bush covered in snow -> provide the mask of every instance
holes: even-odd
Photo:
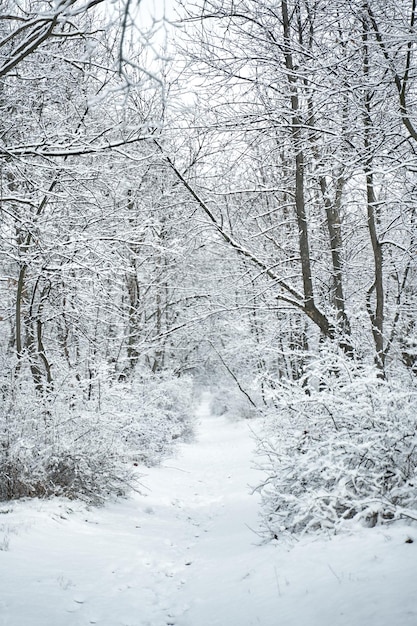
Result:
[[[370,526],[406,516],[417,519],[417,392],[394,381],[388,382],[379,379],[374,370],[355,367],[341,358],[332,363],[314,362],[304,380],[279,384],[273,392],[276,412],[266,420],[265,429],[258,443],[259,464],[266,474],[266,479],[259,488],[262,498],[264,531],[269,538],[277,538],[286,533],[302,533],[316,531],[335,532],[355,520]]]
[[[136,466],[140,463],[150,464],[157,462],[168,453],[177,439],[189,437],[192,430],[191,421],[192,413],[191,382],[187,379],[178,379],[169,374],[147,375],[128,385],[117,383],[102,385],[99,399],[77,402],[53,391],[46,397],[37,397],[31,388],[15,382],[3,389],[3,395],[0,399],[0,500],[27,497],[45,497],[56,495],[81,499],[97,505],[110,495],[123,495],[133,487],[139,476]]]
[[[15,404],[4,407],[0,427],[0,500],[28,497],[45,497],[56,495],[82,499],[92,503],[99,503],[112,494],[123,495],[134,480],[132,468],[123,462],[124,449],[120,442],[115,424],[111,424],[105,416],[95,412],[70,410],[58,400],[52,402],[26,397],[19,392],[14,394]]]
[[[151,465],[157,463],[172,450],[174,443],[179,440],[189,440],[193,431],[193,413],[192,380],[186,376],[179,378],[168,372],[156,374],[144,372],[139,380],[124,386],[119,385],[113,387],[105,398],[104,406],[119,426],[121,438],[127,450],[128,457],[135,462]]]
[[[258,412],[249,399],[256,395],[250,390],[251,394],[249,397],[243,392],[229,379],[224,382],[213,385],[211,399],[211,410],[213,414],[218,416],[223,415],[233,419],[250,419],[258,415]]]

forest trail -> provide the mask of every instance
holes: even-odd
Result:
[[[198,410],[196,440],[190,444],[181,444],[175,458],[166,459],[161,466],[148,469],[143,479],[144,492],[97,509],[61,500],[3,503],[0,508],[0,613],[0,626],[190,626],[390,626],[414,626],[417,622],[417,604],[415,600],[416,544],[405,544],[408,529],[402,525],[387,529],[365,530],[327,540],[304,540],[291,549],[284,545],[259,545],[259,538],[251,529],[257,526],[258,498],[250,494],[249,484],[255,484],[259,477],[251,465],[253,443],[248,422],[233,423],[222,417],[211,416],[207,394]]]
[[[250,595],[251,555],[259,538],[248,526],[257,526],[258,498],[251,496],[248,482],[253,444],[247,423],[235,423],[210,415],[209,398],[206,393],[198,410],[196,442],[180,445],[177,457],[166,459],[160,466],[147,469],[142,479],[144,493],[108,505],[102,509],[83,509],[82,505],[67,503],[39,502],[15,503],[12,515],[4,515],[3,532],[8,549],[0,553],[14,573],[15,582],[11,587],[2,579],[3,592],[0,596],[0,626],[76,626],[90,624],[106,626],[202,626],[206,624],[259,624],[256,611],[257,600]]]

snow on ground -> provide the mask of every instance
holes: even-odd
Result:
[[[143,480],[147,493],[111,503],[100,509],[88,509],[81,504],[61,500],[3,503],[0,507],[0,626],[168,626],[415,626],[417,622],[417,531],[404,525],[375,529],[363,529],[353,534],[334,537],[329,540],[303,540],[295,545],[259,545],[259,538],[251,529],[257,526],[258,502],[247,487],[259,478],[251,466],[252,441],[247,423],[232,423],[221,417],[210,416],[206,397],[199,410],[196,442],[182,445],[176,458],[167,460],[159,467],[149,469]],[[406,538],[415,538],[415,543],[406,543]]]

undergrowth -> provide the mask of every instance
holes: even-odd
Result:
[[[330,365],[319,360],[312,364],[304,379],[296,382],[280,382],[271,393],[275,408],[266,420],[264,430],[258,441],[257,451],[260,467],[266,477],[258,488],[262,497],[262,527],[267,538],[279,538],[286,534],[297,535],[314,532],[334,533],[357,522],[369,526],[390,522],[402,517],[417,519],[417,391],[398,382],[381,380],[372,368],[354,367],[341,358]]]
[[[190,437],[192,432],[192,411],[191,381],[185,378],[180,380],[167,373],[156,376],[143,375],[130,383],[101,385],[99,400],[76,401],[53,391],[46,397],[39,397],[29,392],[31,386],[14,383],[4,387],[0,403],[0,501],[26,497],[64,496],[71,499],[80,499],[92,504],[101,504],[107,497],[124,495],[140,483],[140,464],[149,465],[159,462],[162,457],[170,453],[175,442]]]

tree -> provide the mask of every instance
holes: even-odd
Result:
[[[142,430],[136,422],[157,410],[158,398],[148,398],[142,411],[135,408],[135,424],[126,425],[126,415],[118,416],[117,426],[107,419],[113,410],[111,385],[128,374],[132,383],[134,364],[147,359],[162,360],[160,347],[166,344],[164,334],[174,321],[167,320],[168,298],[161,302],[169,281],[161,266],[156,273],[153,255],[156,249],[161,260],[168,257],[170,219],[160,229],[171,188],[153,140],[155,129],[160,127],[165,98],[160,79],[143,64],[145,37],[135,51],[128,30],[135,41],[130,2],[123,5],[122,19],[111,9],[106,19],[101,2],[29,2],[8,5],[0,18],[2,62],[0,106],[2,110],[1,183],[2,291],[6,294],[0,341],[3,359],[0,434],[0,475],[5,487],[2,497],[62,493],[72,496],[79,494],[94,500],[94,493],[122,492],[129,474],[125,460],[131,458],[134,437],[126,434]],[[163,429],[167,440],[187,431],[187,419],[171,410]],[[137,372],[136,389],[142,390],[147,375]],[[188,397],[187,382],[183,383],[184,398]],[[167,388],[167,405],[172,394]]]
[[[116,5],[110,5],[108,0],[59,0],[53,3],[43,0],[27,0],[18,4],[5,0],[3,4],[3,12],[1,16],[0,64],[0,78],[19,70],[19,66],[32,54],[47,51],[52,43],[62,49],[71,40],[77,39],[93,41],[96,34],[107,30],[116,24],[121,32],[117,44],[118,51],[117,60],[119,70],[123,72],[123,65],[129,61],[125,53],[125,44],[129,37],[129,30],[134,29],[137,37],[143,35],[137,27],[134,13],[128,0]],[[108,21],[102,21],[107,9]],[[100,27],[96,28],[97,17],[100,22]],[[82,57],[78,57],[78,63],[82,64]]]
[[[410,124],[406,93],[410,93],[412,45],[404,34],[395,52],[389,49],[369,3],[311,3],[307,0],[283,1],[277,5],[266,1],[230,3],[213,1],[184,7],[184,23],[191,33],[185,46],[194,72],[210,81],[211,100],[205,115],[213,135],[228,132],[230,150],[245,165],[235,169],[235,179],[224,186],[250,187],[255,209],[246,213],[249,195],[240,194],[232,236],[226,217],[230,210],[224,205],[220,216],[218,201],[215,211],[202,174],[201,178],[205,191],[197,200],[222,237],[273,282],[276,297],[285,305],[302,311],[326,339],[335,340],[348,354],[363,353],[357,310],[369,315],[368,354],[373,354],[381,376],[385,375],[387,355],[395,341],[398,311],[391,282],[389,265],[382,250],[390,248],[390,263],[399,258],[393,245],[400,218],[391,219],[390,206],[405,206],[406,200],[399,200],[397,182],[406,178],[404,131]],[[397,9],[399,17],[392,29],[403,29],[414,20],[414,8],[406,21],[406,2]],[[292,226],[292,261],[284,256],[283,225]],[[274,208],[259,213],[260,199]],[[387,64],[392,61],[392,86],[387,79]],[[397,102],[398,118],[392,116],[392,105]],[[404,68],[405,84],[400,79],[399,65]],[[415,161],[409,151],[407,162]],[[250,216],[243,225],[242,214]],[[395,159],[396,170],[389,169]],[[243,230],[237,231],[239,220]]]

